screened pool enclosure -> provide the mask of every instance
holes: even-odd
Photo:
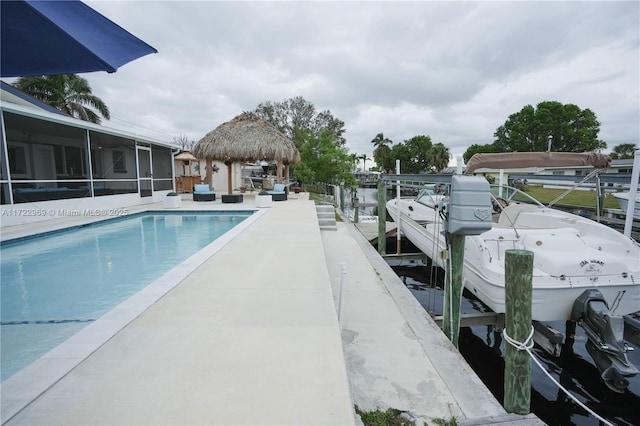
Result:
[[[3,102],[1,111],[2,115],[1,180],[1,203],[5,205],[79,198],[89,198],[123,194],[138,194],[140,198],[150,197],[157,191],[169,191],[173,189],[173,172],[172,149],[170,145],[87,122],[80,121],[64,115]]]

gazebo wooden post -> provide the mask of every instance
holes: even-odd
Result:
[[[212,162],[211,158],[206,160],[206,165],[205,169],[206,172],[205,179],[206,182],[209,186],[210,191],[212,187],[212,175],[213,177],[212,168]]]
[[[276,171],[277,177],[277,183],[282,183],[282,168],[283,164],[282,160],[278,160],[277,163],[277,173]]]
[[[288,180],[289,178],[289,164],[288,162],[285,166],[284,176],[285,180]]]
[[[227,164],[228,174],[228,194],[232,194],[233,193],[232,186],[232,169],[233,161],[229,159],[230,160],[225,161],[226,166]]]

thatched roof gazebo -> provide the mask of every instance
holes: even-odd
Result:
[[[223,161],[228,169],[228,193],[232,194],[232,178],[231,165],[235,162],[239,162],[263,160],[276,160],[278,165],[278,179],[280,179],[282,164],[295,163],[300,162],[300,155],[294,143],[283,134],[273,125],[250,112],[244,112],[228,122],[222,124],[199,140],[193,148],[193,155],[199,159]],[[207,174],[211,167],[207,167]]]

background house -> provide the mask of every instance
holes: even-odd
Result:
[[[529,184],[550,187],[567,187],[572,186],[583,179],[595,169],[590,166],[577,166],[575,167],[536,167],[498,170],[481,168],[474,171],[473,175],[480,175],[492,178],[498,183],[502,171],[504,182],[525,181]],[[625,159],[623,160],[612,160],[610,167],[600,170],[600,179],[604,189],[609,192],[617,192],[629,189],[633,164],[634,159]],[[595,180],[591,179],[584,183],[579,189],[587,190],[595,188]]]

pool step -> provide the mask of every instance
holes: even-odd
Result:
[[[320,230],[336,231],[337,227],[335,217],[335,209],[333,205],[325,204],[327,205],[317,205],[316,209]]]

